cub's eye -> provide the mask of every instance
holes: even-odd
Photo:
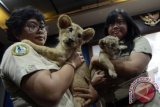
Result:
[[[73,30],[73,28],[69,28],[69,32],[72,32]]]
[[[79,32],[77,36],[79,37],[77,38],[79,38],[83,37],[82,36]]]
[[[107,45],[105,44],[103,44],[103,47],[107,47]]]

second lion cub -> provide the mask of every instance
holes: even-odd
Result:
[[[117,76],[117,74],[115,70],[114,66],[110,60],[113,59],[115,59],[116,58],[119,51],[127,48],[128,47],[124,45],[120,45],[120,42],[118,37],[110,36],[111,35],[107,36],[99,40],[99,45],[101,49],[100,54],[99,52],[99,57],[98,62],[99,60],[100,65],[104,65],[102,66],[107,68],[104,69],[108,69],[108,73],[112,78],[116,78]],[[92,65],[90,66],[94,68],[94,66]]]

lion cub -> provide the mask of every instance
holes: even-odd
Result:
[[[111,35],[107,36],[99,40],[99,45],[101,49],[100,53],[99,54],[99,59],[98,59],[100,64],[104,66],[105,67],[107,67],[104,69],[108,69],[108,73],[112,78],[116,78],[117,76],[117,74],[115,70],[114,66],[110,60],[112,59],[116,59],[117,55],[119,51],[127,48],[128,47],[124,45],[120,45],[120,42],[118,37],[110,36]]]

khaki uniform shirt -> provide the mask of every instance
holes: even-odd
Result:
[[[119,83],[120,83],[118,87],[114,93],[115,94],[115,98],[118,100],[122,99],[128,96],[129,92],[129,88],[131,84],[136,78],[144,76],[147,76],[147,72],[145,70],[143,73],[136,77],[129,79],[131,80],[126,80],[122,78],[118,78]],[[131,53],[133,52],[142,53],[150,55],[152,55],[152,52],[151,47],[149,43],[146,38],[142,37],[137,37],[134,41],[135,46],[134,47]],[[128,59],[128,58],[130,54],[129,52],[125,52],[124,54],[123,51],[120,55],[120,58],[118,59]]]
[[[3,83],[6,89],[8,90],[12,97],[14,106],[17,107],[38,107],[37,104],[33,103],[29,97],[20,89],[21,82],[23,77],[31,73],[36,72],[43,69],[48,69],[59,70],[60,68],[55,64],[45,58],[39,54],[30,46],[24,43],[18,42],[9,47],[6,51],[3,57],[2,62],[0,67],[1,73],[1,77],[3,81]],[[58,105],[53,107],[73,107],[72,95],[71,94],[69,90],[69,88],[64,94],[60,101]],[[31,102],[29,103],[26,102]]]

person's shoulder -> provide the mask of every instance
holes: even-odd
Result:
[[[146,38],[142,36],[141,36],[136,37],[134,40],[142,40]]]
[[[6,49],[5,53],[10,53],[18,55],[19,54],[23,54],[28,53],[31,48],[31,46],[25,43],[21,42],[17,42],[11,45]]]
[[[146,54],[151,54],[152,52],[152,50],[149,42],[145,37],[141,36],[134,39],[134,41],[135,45],[134,43],[135,47],[134,45],[134,51],[139,52],[148,53]]]
[[[148,40],[146,38],[142,36],[139,36],[135,38],[134,41],[135,42],[148,42]]]

